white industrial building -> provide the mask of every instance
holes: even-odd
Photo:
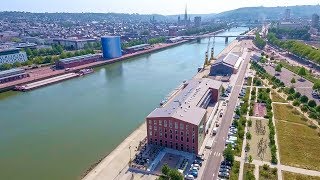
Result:
[[[12,64],[16,62],[20,62],[21,63],[27,61],[27,56],[26,52],[21,52],[20,49],[16,48],[12,49],[7,49],[1,50],[0,48],[0,65],[5,63]]]

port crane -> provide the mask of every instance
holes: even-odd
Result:
[[[203,67],[204,70],[205,68],[205,66],[209,64],[209,58],[208,60],[209,56],[208,56],[211,39],[209,36],[209,38],[207,47],[207,51],[205,53],[205,59]]]
[[[204,70],[205,66],[209,65],[211,60],[215,60],[214,55],[215,38],[214,36],[213,39],[211,51],[211,56],[209,60],[209,50],[211,42],[211,38],[209,37],[207,48],[207,50],[205,54],[205,59],[203,67]]]

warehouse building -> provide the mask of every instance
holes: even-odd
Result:
[[[216,103],[218,100],[221,92],[222,82],[206,78],[202,79],[194,79],[185,83],[179,91],[170,99],[166,103],[149,114],[146,119],[147,129],[147,135],[148,143],[183,151],[194,153],[198,153],[206,134],[205,130],[208,120],[207,108],[210,103]]]
[[[125,49],[126,53],[134,53],[140,51],[145,50],[150,48],[150,44],[139,44],[141,45],[132,46]]]
[[[225,56],[223,56],[214,62],[211,66],[210,72],[210,76],[231,76],[232,74],[236,74],[240,66],[243,59],[242,57],[235,53],[230,52],[230,53]]]
[[[79,56],[63,59],[62,59],[56,62],[56,67],[59,69],[71,68],[87,64],[95,62],[101,59],[101,55],[95,54],[88,54],[86,55]]]
[[[13,48],[11,49],[0,49],[0,65],[3,64],[7,63],[8,64],[12,64],[16,62],[20,62],[21,63],[27,61],[27,56],[26,52],[21,52],[19,48]]]
[[[4,71],[0,71],[0,84],[3,83],[4,83],[17,80],[20,79],[25,78],[29,76],[24,69],[16,68],[14,69],[12,69]]]

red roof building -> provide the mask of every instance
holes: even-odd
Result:
[[[218,100],[221,92],[222,82],[206,78],[201,79],[193,79],[187,82],[169,100],[160,107],[156,109],[148,115],[146,119],[147,125],[147,135],[148,143],[151,144],[158,145],[183,151],[194,153],[198,153],[205,137],[205,129],[208,118],[207,112],[207,108],[210,103],[216,103]]]

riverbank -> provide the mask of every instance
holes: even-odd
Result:
[[[79,70],[87,68],[93,68],[102,66],[126,60],[144,55],[156,52],[165,50],[169,48],[175,47],[191,41],[193,40],[184,40],[174,43],[169,43],[171,44],[163,43],[157,44],[153,46],[154,47],[143,51],[139,51],[134,53],[128,54],[126,54],[121,57],[108,60],[105,60],[101,59],[101,60],[96,62],[83,65],[72,68],[72,71],[58,70],[53,71],[50,67],[44,67],[36,69],[27,70],[27,73],[29,73],[30,77],[29,77],[22,79],[1,84],[0,85],[0,92],[4,92],[6,91],[13,90],[15,86],[38,81],[43,80],[57,76],[66,74],[67,73],[79,71]]]
[[[135,151],[141,141],[146,138],[147,132],[145,121],[143,124],[132,133],[114,150],[108,155],[102,158],[96,163],[91,166],[83,175],[83,180],[87,180],[120,179],[121,178],[128,179],[132,178],[131,174],[127,172],[128,168],[128,163],[131,158],[134,157]],[[226,54],[232,50],[238,43],[238,41],[234,40],[215,57],[218,58]],[[206,67],[205,70],[198,73],[191,78],[201,78],[205,75],[208,75],[209,71],[209,67]],[[155,177],[151,175],[146,175],[148,176],[140,179],[155,179]]]

